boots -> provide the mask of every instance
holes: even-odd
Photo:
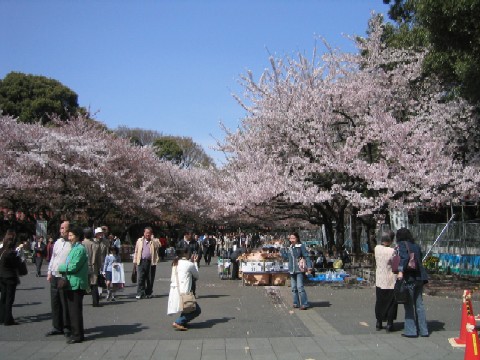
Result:
[[[378,331],[382,329],[383,328],[382,323],[381,321],[377,320],[376,325],[376,330]]]
[[[392,332],[393,330],[393,322],[387,322],[386,328],[385,328],[387,333]]]

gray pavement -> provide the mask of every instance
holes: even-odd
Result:
[[[203,313],[192,322],[188,332],[177,332],[170,326],[175,318],[166,315],[170,275],[170,262],[163,262],[158,265],[153,299],[135,300],[135,286],[128,281],[124,290],[117,295],[118,301],[104,304],[102,308],[92,308],[90,295],[84,298],[84,320],[87,340],[80,344],[67,345],[63,336],[44,337],[51,327],[49,287],[45,277],[35,278],[34,266],[29,264],[30,273],[20,280],[13,315],[21,325],[5,327],[0,325],[0,360],[27,359],[188,359],[217,360],[256,359],[260,360],[293,359],[464,359],[464,348],[452,348],[447,339],[459,336],[462,302],[459,298],[424,296],[431,336],[427,338],[408,339],[401,337],[404,313],[401,305],[394,332],[376,331],[374,315],[375,289],[371,286],[338,286],[315,284],[306,288],[312,308],[306,311],[292,309],[289,288],[244,286],[238,281],[219,279],[214,259],[211,266],[201,266],[197,295]],[[130,263],[126,265],[126,275],[128,280],[132,267]],[[473,302],[474,311],[480,309],[480,304]]]

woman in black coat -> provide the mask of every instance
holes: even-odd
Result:
[[[16,290],[19,280],[18,270],[20,267],[22,262],[21,258],[17,255],[15,248],[15,241],[13,237],[6,237],[3,241],[3,246],[0,250],[0,287],[1,291],[0,302],[0,322],[6,326],[19,324],[13,319],[12,309],[15,298]]]

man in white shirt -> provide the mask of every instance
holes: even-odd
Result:
[[[68,314],[68,310],[66,306],[66,295],[64,289],[57,289],[57,278],[62,275],[57,271],[60,264],[65,264],[68,255],[71,249],[71,244],[68,240],[69,221],[63,221],[60,227],[60,237],[54,244],[52,255],[48,268],[47,279],[50,283],[51,304],[53,329],[47,333],[46,336],[50,336],[63,334],[67,337],[69,337],[71,332],[70,327],[70,320]]]

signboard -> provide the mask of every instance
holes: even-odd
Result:
[[[43,236],[45,240],[47,237],[47,221],[45,220],[37,220],[36,223],[36,236],[37,238],[41,236]]]

